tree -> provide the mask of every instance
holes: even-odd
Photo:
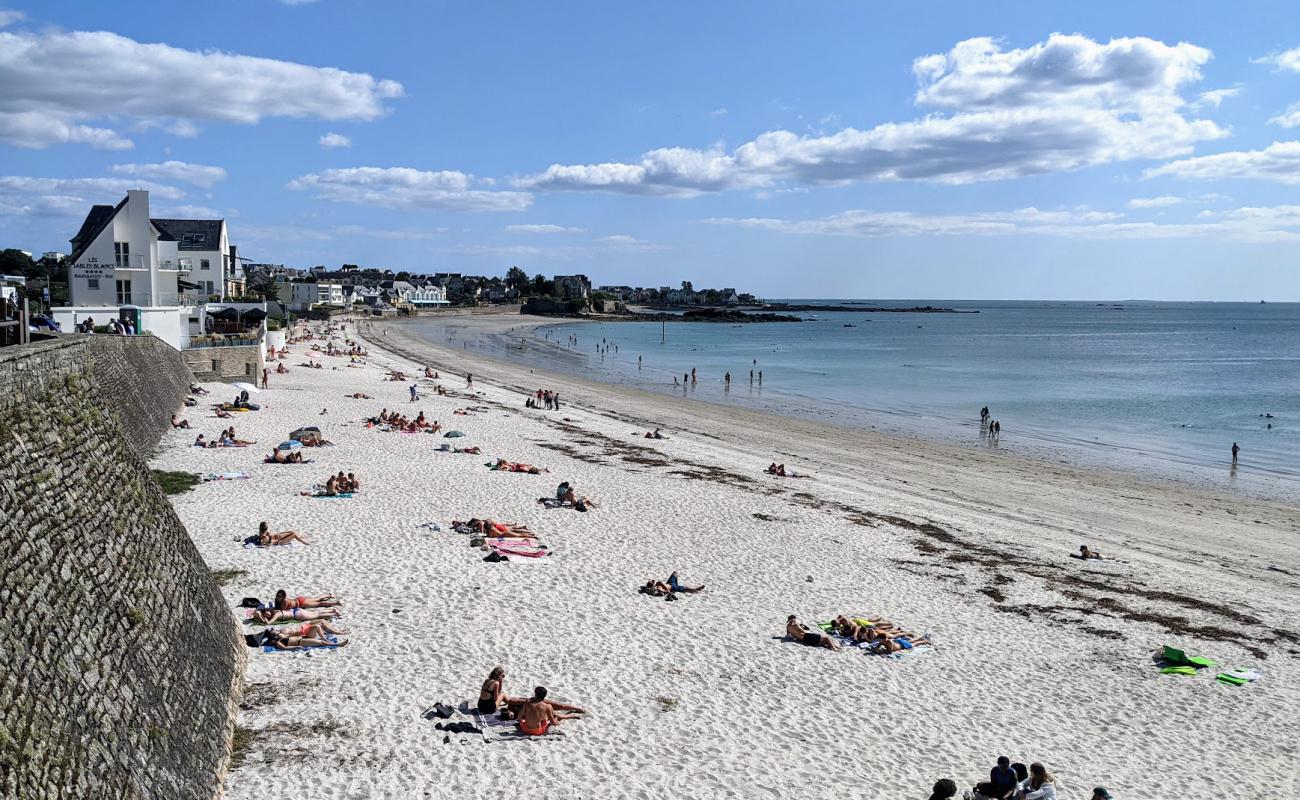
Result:
[[[16,249],[4,249],[0,254],[0,274],[19,275],[25,277],[35,276],[38,272],[36,263],[23,251]]]
[[[541,295],[546,295],[550,293],[550,282],[543,274],[539,273],[533,278],[533,288],[534,294]]]
[[[693,286],[691,281],[683,281],[681,284],[681,291],[686,292],[693,292]]]
[[[267,300],[278,300],[278,285],[274,277],[266,272],[258,272],[249,277],[246,286],[246,290],[249,295],[257,296]]]
[[[399,281],[410,281],[411,277],[410,273],[406,271],[400,271],[396,274],[395,279]]]
[[[524,270],[516,266],[511,266],[507,272],[504,281],[507,286],[517,289],[521,292],[525,292],[529,289],[530,283],[529,278]]]

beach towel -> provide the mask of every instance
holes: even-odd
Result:
[[[261,545],[245,540],[244,545],[245,549],[269,549],[277,547],[297,547],[301,543],[295,542],[290,542],[286,544],[274,545],[268,545],[264,547]]]
[[[550,555],[550,551],[541,547],[524,545],[490,544],[492,550],[503,555],[514,556],[518,556],[528,558],[539,558]]]
[[[494,715],[487,715],[474,709],[472,712],[476,725],[481,729],[483,742],[508,741],[531,741],[564,737],[566,733],[558,726],[552,726],[548,733],[542,736],[531,736],[518,731],[517,720],[503,720]]]
[[[205,482],[228,480],[247,479],[251,477],[248,473],[240,471],[230,471],[232,472],[214,473],[208,473],[201,479]]]
[[[349,492],[343,493],[342,492],[334,495],[322,494],[315,494],[309,495],[310,497],[324,499],[347,498],[353,497],[353,493]]]
[[[1216,680],[1221,683],[1233,686],[1243,686],[1259,679],[1263,676],[1259,671],[1252,669],[1233,669],[1216,675]]]
[[[1189,666],[1197,668],[1206,668],[1215,666],[1215,662],[1208,658],[1196,656],[1188,656],[1181,650],[1168,646],[1163,646],[1161,657],[1163,661],[1173,666]]]

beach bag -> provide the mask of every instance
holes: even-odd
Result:
[[[244,597],[239,604],[239,607],[244,608],[260,608],[261,604],[259,598]]]
[[[582,500],[577,500],[574,507],[576,511],[585,513],[587,511],[587,507],[586,503]]]
[[[570,490],[570,483],[566,481],[561,483],[560,483],[556,490],[556,499],[561,501]]]

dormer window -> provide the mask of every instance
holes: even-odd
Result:
[[[206,244],[206,233],[185,233],[182,237],[181,247],[200,247]]]

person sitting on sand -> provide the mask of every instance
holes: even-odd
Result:
[[[332,641],[326,638],[326,634],[335,631],[343,632],[339,629],[326,630],[326,623],[305,623],[295,632],[282,631],[271,628],[266,629],[262,638],[264,644],[272,646],[279,650],[293,650],[311,647],[335,646],[342,647],[348,644],[347,639],[339,639]]]
[[[1035,762],[1029,765],[1029,777],[1021,783],[1017,789],[1015,796],[1018,800],[1054,800],[1057,796],[1056,786],[1054,778],[1041,763]]]
[[[259,524],[258,535],[249,538],[256,545],[262,547],[285,545],[295,542],[306,544],[311,544],[304,536],[295,531],[270,532],[268,522],[264,521]]]
[[[479,534],[499,538],[518,538],[531,539],[536,538],[536,534],[529,530],[526,526],[508,522],[501,522],[490,519],[484,519],[472,518],[468,522],[452,521],[452,527],[467,526]]]
[[[661,440],[669,438],[662,435],[660,429],[656,428],[653,432],[647,432],[644,434],[644,438],[651,439],[657,439]]]
[[[819,632],[815,632],[798,622],[796,615],[790,615],[787,620],[786,629],[787,635],[797,642],[814,647],[821,647],[835,651],[840,650],[840,646],[830,637]]]
[[[587,496],[577,496],[573,488],[566,481],[557,488],[557,499],[564,505],[571,506],[577,510],[584,511],[588,508],[599,508],[598,504],[591,498]]]
[[[977,796],[991,800],[1003,800],[1010,797],[1019,782],[1016,772],[1012,769],[1010,759],[1005,756],[999,756],[995,766],[991,768],[988,781],[979,783],[974,787],[974,791]]]
[[[242,447],[255,444],[256,440],[243,440],[238,438],[235,431],[235,428],[232,426],[222,433],[222,446],[231,447]]]
[[[215,416],[218,418],[233,418],[233,414],[218,406],[219,407],[215,407]]]
[[[196,395],[206,395],[210,393],[198,384],[191,383],[189,389],[189,393]]]
[[[518,729],[523,733],[530,736],[541,736],[546,734],[552,726],[557,725],[563,720],[577,719],[584,710],[571,706],[548,702],[546,698],[548,693],[545,687],[539,686],[535,688],[533,697],[523,702],[518,712]],[[557,708],[573,712],[565,714],[557,714]]]
[[[281,589],[276,592],[271,606],[277,609],[314,608],[335,607],[343,604],[335,596],[330,594],[313,597],[300,596],[290,597],[285,590]]]
[[[187,420],[179,418],[179,415],[173,414],[170,421],[171,427],[174,429],[190,429],[190,424]]]
[[[279,622],[298,621],[302,622],[326,620],[337,618],[341,613],[335,608],[313,609],[304,609],[300,608],[286,609],[265,608],[254,611],[250,621],[269,625]]]
[[[1083,560],[1096,559],[1100,560],[1104,558],[1099,552],[1091,549],[1085,545],[1081,545],[1079,555],[1074,556]]]
[[[289,371],[287,367],[282,363],[277,363],[276,372],[278,374],[284,374]]]
[[[214,448],[218,446],[217,442],[213,442],[206,439],[204,434],[200,433],[195,440],[193,446],[203,448]]]
[[[506,673],[502,667],[496,666],[490,673],[482,685],[476,705],[477,710],[484,714],[494,714],[503,709],[508,709],[512,706],[520,707],[527,702],[527,698],[509,698],[505,692],[503,683]]]

